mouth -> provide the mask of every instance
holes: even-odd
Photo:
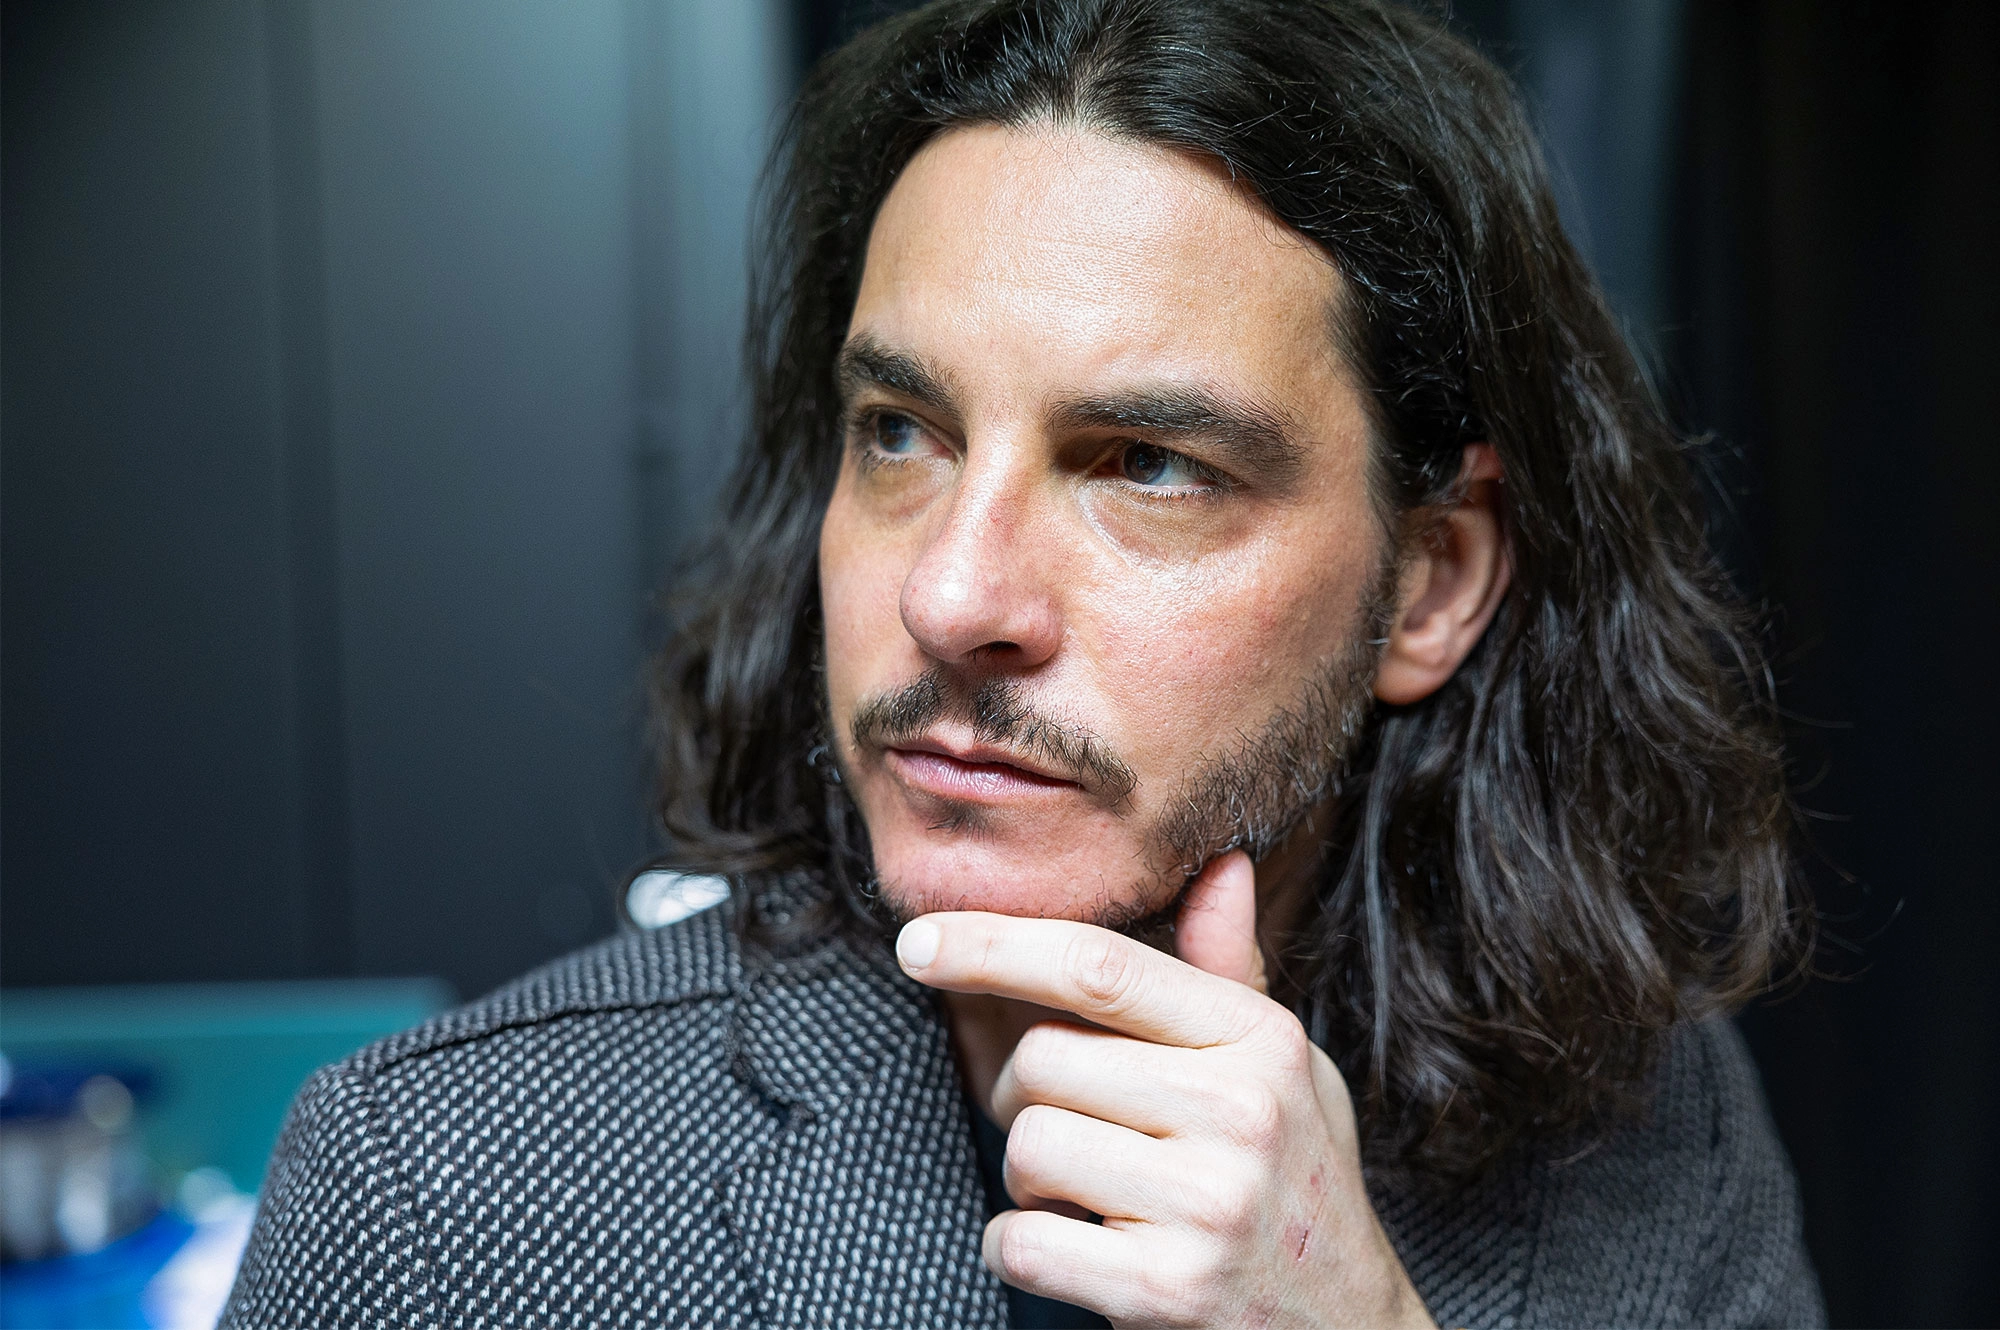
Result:
[[[959,802],[998,804],[1085,790],[1079,781],[1056,773],[1043,763],[1018,753],[981,744],[953,744],[928,736],[898,742],[884,748],[885,761],[898,780],[914,792]]]

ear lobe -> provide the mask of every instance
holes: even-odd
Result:
[[[1460,497],[1439,514],[1405,567],[1396,610],[1374,685],[1375,696],[1387,703],[1404,706],[1430,695],[1447,681],[1478,642],[1497,610],[1511,578],[1502,501],[1503,472],[1497,453],[1489,443],[1465,447],[1457,491]]]

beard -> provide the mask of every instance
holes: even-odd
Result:
[[[1144,878],[1125,899],[1104,898],[1085,921],[1153,942],[1170,930],[1188,886],[1212,859],[1239,848],[1261,862],[1326,801],[1337,797],[1373,706],[1372,687],[1393,609],[1398,567],[1392,560],[1363,597],[1350,638],[1265,723],[1222,752],[1201,758],[1179,777],[1142,836]],[[853,751],[876,751],[918,737],[941,719],[969,725],[981,743],[1005,746],[1055,767],[1113,809],[1128,802],[1139,782],[1131,767],[1090,728],[1037,706],[1016,680],[1000,675],[975,680],[936,664],[902,687],[862,700],[849,726]],[[868,892],[887,921],[899,926],[929,907],[910,909],[895,883],[873,879]],[[988,814],[980,806],[946,801],[938,827],[976,829]]]

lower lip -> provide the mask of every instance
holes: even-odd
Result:
[[[971,763],[933,752],[890,748],[885,757],[896,778],[915,791],[937,797],[970,802],[1000,803],[1082,789],[1077,783],[1044,776],[1004,763]]]

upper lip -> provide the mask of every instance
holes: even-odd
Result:
[[[990,764],[1010,766],[1041,778],[1073,784],[1081,784],[1075,773],[1023,755],[1015,751],[979,743],[955,745],[929,735],[894,742],[887,747],[903,751],[932,753],[970,764]]]

